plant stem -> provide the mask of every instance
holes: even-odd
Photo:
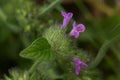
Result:
[[[29,71],[29,75],[31,75],[34,71],[41,61],[39,58],[32,66]]]

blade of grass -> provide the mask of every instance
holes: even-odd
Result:
[[[42,16],[46,14],[46,13],[54,8],[56,8],[54,7],[62,2],[62,0],[56,0],[53,2],[45,9],[39,14],[35,17],[39,19],[41,16]]]
[[[119,39],[120,38],[120,34],[110,39],[105,41],[99,50],[97,55],[95,59],[96,60],[93,60],[89,66],[89,69],[94,68],[101,62],[105,55],[107,50],[111,45],[113,43]]]
[[[0,9],[0,19],[1,19],[3,23],[5,23],[6,26],[15,33],[18,33],[20,30],[17,26],[12,24],[7,21],[7,16],[1,8]]]
[[[119,73],[116,68],[115,62],[109,57],[107,56],[105,59],[105,60],[111,69],[112,70],[117,74],[119,74]]]
[[[117,48],[113,45],[109,48],[112,50],[113,54],[117,59],[119,62],[120,60],[120,51],[117,50],[119,49],[115,49]]]

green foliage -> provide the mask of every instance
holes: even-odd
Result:
[[[45,60],[53,59],[55,56],[53,56],[54,54],[51,49],[51,47],[48,42],[45,38],[39,38],[34,41],[33,42],[29,47],[23,50],[20,54],[20,56],[24,57],[25,58],[36,60],[38,59]]]
[[[19,0],[21,1],[15,0],[0,0],[0,47],[1,51],[0,58],[0,75],[5,66],[7,72],[10,65],[8,65],[11,59],[15,62],[15,66],[21,69],[21,65],[24,66],[25,70],[21,71],[14,69],[10,71],[9,76],[5,76],[4,80],[120,80],[120,73],[119,69],[120,65],[119,66],[120,56],[119,51],[120,26],[119,4],[118,0],[106,0],[102,1],[94,0]],[[81,22],[85,24],[86,28],[86,32],[81,34],[79,39],[75,40],[69,37],[65,29],[60,29],[58,23],[62,23],[60,12],[64,10],[69,11],[74,13],[74,18],[77,22]],[[80,76],[76,76],[74,71],[75,67],[72,58],[77,57],[88,64],[89,64],[89,69],[81,70]],[[31,62],[29,61],[27,62],[19,57],[18,54],[22,49],[24,49],[20,54],[23,58],[30,59],[34,62],[31,65],[25,64]],[[71,28],[71,23],[68,27],[68,32]],[[108,5],[109,1],[114,3]],[[44,38],[37,38],[41,36]],[[23,48],[27,47],[26,49]]]

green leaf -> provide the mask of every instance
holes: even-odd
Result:
[[[34,41],[33,42],[30,46],[23,50],[20,54],[20,56],[26,58],[35,60],[39,59],[46,60],[51,60],[53,57],[54,59],[53,55],[50,44],[48,42],[45,38],[39,38]]]

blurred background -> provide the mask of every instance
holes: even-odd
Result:
[[[8,74],[10,69],[16,68],[25,69],[31,64],[31,61],[29,60],[24,59],[20,57],[19,56],[20,51],[22,50],[30,44],[33,40],[42,35],[42,34],[46,28],[50,27],[50,25],[57,24],[61,24],[62,22],[63,17],[61,15],[61,11],[72,12],[74,13],[73,20],[75,20],[79,23],[83,23],[86,27],[87,29],[85,33],[81,35],[81,36],[77,41],[77,47],[83,49],[91,56],[91,60],[94,59],[102,45],[104,44],[106,40],[109,40],[113,38],[120,35],[120,0],[0,0],[0,77],[2,77],[6,74]],[[119,39],[107,47],[105,52],[106,54],[102,61],[100,63],[97,67],[100,73],[100,75],[103,79],[101,80],[120,80],[120,40],[119,42],[120,37],[117,38]],[[71,23],[72,25],[72,21],[69,26],[69,30],[68,31],[72,28]]]

